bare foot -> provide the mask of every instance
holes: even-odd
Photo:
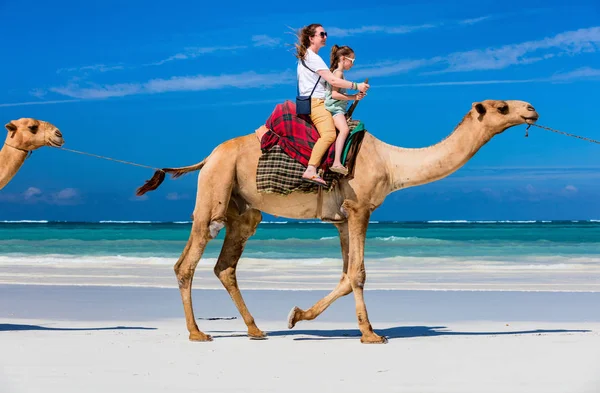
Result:
[[[347,175],[348,174],[348,170],[345,166],[333,164],[329,169],[333,172],[338,173],[343,175]]]
[[[319,176],[320,175],[315,174],[315,175],[308,177],[303,175],[302,178],[304,181],[308,182],[322,186],[325,186],[326,188],[327,184],[326,181]]]

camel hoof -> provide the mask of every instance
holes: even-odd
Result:
[[[255,340],[259,341],[262,340],[266,340],[268,339],[267,335],[263,333],[263,335],[249,335],[249,339],[251,340]]]
[[[195,333],[190,333],[189,338],[190,341],[201,342],[206,342],[211,341],[213,340],[212,336],[199,332],[193,332]]]
[[[388,343],[387,337],[374,334],[367,337],[363,336],[362,336],[360,341],[364,344],[384,344]]]
[[[259,329],[257,328],[248,331],[248,335],[251,340],[266,340],[268,335]]]
[[[288,329],[292,329],[298,321],[296,318],[296,314],[297,312],[301,312],[302,310],[296,306],[290,311],[290,312],[288,315]]]

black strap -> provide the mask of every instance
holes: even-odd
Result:
[[[315,90],[321,78],[319,74],[319,76],[318,79],[309,96],[310,97],[311,97]],[[303,59],[300,59],[302,65],[312,72],[316,74],[316,72],[308,67],[305,63]],[[298,79],[297,89],[298,95],[297,93],[298,97],[300,95],[299,88],[299,77]]]

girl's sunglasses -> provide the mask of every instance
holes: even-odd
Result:
[[[319,33],[317,34],[321,36],[320,37],[324,38],[327,37],[327,32],[323,32],[325,31]],[[315,35],[317,35],[316,33]]]
[[[352,64],[354,64],[355,60],[355,58],[351,58],[344,56],[345,58],[346,59],[350,61],[351,61]]]

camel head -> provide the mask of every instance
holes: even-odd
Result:
[[[24,151],[32,151],[44,146],[59,147],[65,143],[61,133],[56,126],[48,122],[38,120],[31,118],[22,118],[8,123],[5,126],[8,131],[8,135],[5,142],[8,145]]]
[[[494,135],[502,132],[508,128],[518,125],[525,124],[533,124],[538,120],[539,116],[533,106],[527,102],[515,100],[487,100],[479,102],[473,103],[471,111],[472,118],[483,126]]]

